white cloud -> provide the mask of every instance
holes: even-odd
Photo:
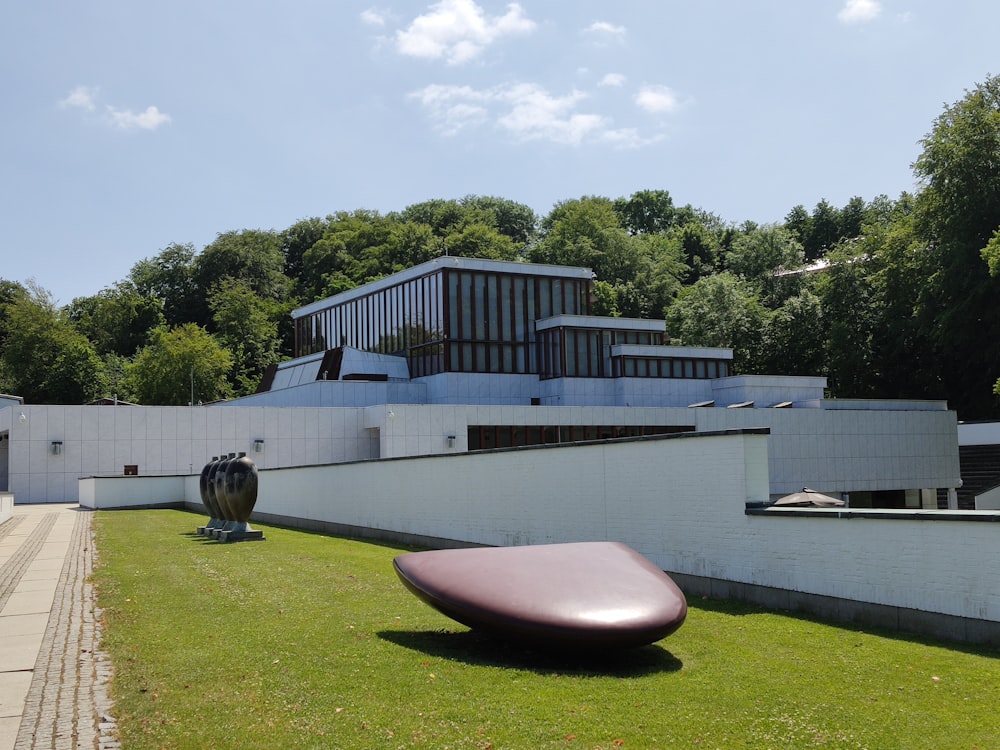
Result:
[[[488,92],[480,92],[468,86],[453,86],[434,84],[412,93],[408,97],[418,100],[422,106],[430,112],[439,131],[446,135],[455,135],[465,128],[481,124],[487,119],[488,111],[486,106],[493,96]]]
[[[848,0],[840,11],[837,16],[840,21],[844,23],[863,23],[871,21],[878,17],[881,13],[881,3],[876,0]]]
[[[623,129],[609,130],[601,134],[601,141],[608,143],[617,148],[623,149],[628,148],[632,149],[641,147],[661,141],[665,137],[661,134],[657,134],[651,137],[642,137],[635,128],[621,128]]]
[[[360,15],[361,20],[366,24],[378,26],[384,26],[386,22],[386,17],[382,12],[376,9],[371,8],[362,12]]]
[[[89,87],[80,85],[73,89],[67,97],[60,101],[60,106],[67,108],[71,107],[83,109],[87,111],[93,111],[96,106],[95,102],[98,92],[98,88]]]
[[[518,141],[546,141],[563,145],[576,146],[590,142],[609,144],[617,148],[634,148],[659,140],[660,136],[643,139],[635,129],[614,127],[610,117],[591,111],[584,111],[581,106],[588,98],[587,93],[575,89],[562,96],[552,94],[541,86],[533,83],[519,83],[480,90],[468,86],[432,85],[411,93],[409,97],[419,102],[429,114],[439,132],[446,135],[454,135],[465,129],[481,126],[491,122]]]
[[[641,88],[635,97],[635,102],[640,108],[649,112],[669,112],[675,110],[681,105],[675,94],[670,88],[660,85],[646,85]]]
[[[428,12],[415,18],[407,29],[396,32],[397,49],[403,55],[431,59],[443,58],[451,65],[460,65],[477,57],[490,45],[503,36],[531,33],[537,24],[525,16],[519,3],[508,4],[506,15],[488,18],[474,0],[441,0],[429,8]]]
[[[623,26],[614,25],[610,23],[602,21],[596,21],[585,29],[586,32],[596,34],[605,34],[620,38],[625,36],[627,29]]]
[[[626,81],[626,77],[624,75],[616,73],[609,73],[601,78],[597,85],[603,87],[620,87],[624,85]]]
[[[536,84],[517,84],[501,91],[498,98],[509,106],[508,112],[497,119],[498,124],[520,140],[544,140],[577,146],[589,135],[607,128],[607,120],[602,115],[575,112],[576,105],[586,98],[586,94],[575,90],[563,97],[553,96]]]
[[[105,121],[122,130],[137,129],[154,130],[171,121],[171,117],[154,106],[149,106],[144,111],[136,113],[128,109],[123,109],[107,104],[105,108],[106,116]],[[75,108],[90,112],[94,112],[97,108],[98,88],[80,85],[73,89],[70,94],[59,102],[60,106],[64,108]]]
[[[160,112],[156,106],[149,106],[141,113],[134,113],[130,110],[121,110],[108,105],[107,110],[113,124],[121,129],[137,129],[154,130],[161,126],[170,122],[171,118],[168,114]]]

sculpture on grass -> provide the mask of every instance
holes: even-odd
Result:
[[[577,543],[439,550],[401,554],[394,559],[394,567],[405,588],[453,620],[507,639],[549,647],[597,650],[643,646],[665,637],[681,626],[687,614],[686,598],[671,578],[653,563],[624,544],[613,542],[585,542]]]
[[[249,521],[258,493],[258,471],[256,465],[243,451],[216,458],[204,467],[200,475],[199,486],[201,497],[211,517],[209,523],[196,529],[198,534],[212,537],[224,542],[255,540],[264,540],[263,532],[249,527]]]

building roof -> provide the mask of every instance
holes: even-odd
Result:
[[[592,269],[586,268],[470,258],[450,256],[442,256],[432,260],[336,295],[316,301],[293,310],[291,315],[294,320],[341,303],[356,299],[387,288],[434,273],[444,268],[535,276],[560,277],[570,279],[593,279]]]

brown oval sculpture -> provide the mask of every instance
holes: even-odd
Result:
[[[394,560],[395,569],[404,585],[419,598],[447,616],[470,627],[491,631],[506,638],[575,648],[605,648],[632,647],[652,643],[674,632],[684,621],[687,611],[686,598],[670,577],[637,552],[617,542],[586,542],[582,543],[426,551],[399,555]]]

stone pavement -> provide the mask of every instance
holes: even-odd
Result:
[[[0,750],[73,750],[79,748],[106,750],[119,747],[107,691],[111,663],[99,652],[100,616],[89,577],[94,567],[94,548],[91,524],[92,512],[73,504],[15,505],[12,518],[0,526]]]

